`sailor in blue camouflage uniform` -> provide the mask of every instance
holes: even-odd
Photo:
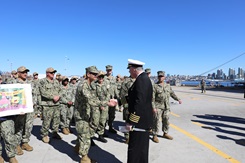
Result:
[[[167,139],[171,140],[174,138],[168,134],[169,130],[169,124],[170,104],[170,97],[179,102],[180,105],[183,102],[177,96],[172,89],[170,85],[170,84],[164,82],[165,76],[165,72],[163,71],[158,71],[157,73],[158,77],[158,81],[154,86],[153,101],[154,107],[153,105],[154,110],[153,127],[153,141],[157,143],[159,142],[157,136],[159,129],[159,122],[161,118],[162,120],[162,125],[163,137]]]
[[[69,128],[70,122],[67,120],[69,115],[69,110],[72,105],[74,105],[73,90],[68,83],[69,83],[69,81],[68,77],[64,76],[62,78],[62,86],[61,90],[60,107],[61,111],[60,120],[60,126],[63,133],[63,134],[68,135],[70,133],[70,129]]]
[[[97,114],[99,111],[99,107],[105,106],[106,105],[110,106],[114,106],[116,105],[115,101],[100,101],[97,96],[94,88],[93,88],[91,83],[95,81],[97,76],[98,72],[97,68],[95,66],[91,66],[87,68],[86,69],[86,74],[87,78],[82,84],[78,85],[78,86],[75,98],[75,115],[74,113],[75,118],[77,134],[79,146],[79,153],[82,157],[80,163],[89,163],[94,162],[96,161],[92,160],[88,157],[88,153],[91,145],[91,137],[95,135],[94,134],[97,128],[96,123],[94,118]]]
[[[110,99],[115,99],[119,98],[119,94],[117,90],[117,86],[116,79],[113,75],[112,77],[112,71],[113,67],[111,65],[107,65],[106,68],[106,72],[107,72],[105,76],[104,81],[107,86],[107,88],[110,94]],[[109,132],[116,134],[118,132],[114,129],[113,124],[115,117],[116,112],[114,111],[116,111],[116,107],[109,107],[108,112],[108,120]]]
[[[78,78],[77,76],[73,76],[70,80],[69,86],[71,90],[72,94],[71,92],[72,98],[71,96],[73,103],[69,108],[68,111],[67,120],[67,124],[69,125],[69,129],[68,127],[70,133],[72,133],[72,131],[70,127],[71,125],[72,120],[74,120],[74,105],[76,92],[78,84]]]
[[[103,71],[99,71],[98,76],[97,74],[97,79],[94,83],[96,88],[96,94],[100,101],[104,101],[102,102],[106,104],[103,106],[99,107],[99,111],[100,111],[98,116],[99,120],[98,122],[97,133],[99,136],[98,140],[100,140],[102,142],[106,143],[107,141],[104,137],[104,133],[105,129],[106,121],[108,117],[108,107],[106,103],[106,102],[110,100],[110,95],[106,87],[106,83],[105,85],[104,80],[105,73]]]
[[[32,113],[28,113],[21,115],[17,115],[15,121],[15,133],[17,137],[18,144],[16,150],[17,148],[17,155],[22,155],[23,153],[22,149],[28,151],[32,151],[33,149],[33,147],[29,145],[29,144],[31,133],[33,126],[34,116],[34,112],[30,112]],[[32,88],[32,101],[35,101],[36,97],[35,92],[35,90],[31,82],[32,81],[27,80],[27,76],[29,71],[25,66],[22,66],[17,69],[18,74],[18,78],[14,81],[12,81],[13,84],[17,83],[22,84],[31,84]],[[21,148],[20,146],[21,144]]]
[[[32,82],[33,90],[34,90],[33,94],[35,97],[33,102],[34,106],[34,109],[35,117],[40,116],[41,112],[41,108],[38,102],[39,102],[38,99],[39,97],[40,99],[39,83],[38,85],[39,80],[38,77],[38,73],[36,72],[33,73],[33,78]]]
[[[12,72],[11,70],[11,77],[7,79],[7,83],[10,84],[11,84],[18,78],[18,74],[17,71],[13,70]]]
[[[54,79],[54,75],[57,71],[54,68],[50,67],[46,69],[46,78],[41,79],[39,82],[39,87],[41,98],[41,105],[43,108],[43,121],[42,125],[41,132],[42,141],[45,143],[49,143],[50,140],[48,134],[49,136],[49,130],[51,122],[52,120],[52,137],[55,139],[62,139],[58,133],[60,121],[60,102],[61,90],[61,86],[58,80]]]
[[[17,142],[17,138],[15,134],[15,125],[14,121],[16,117],[16,115],[11,115],[13,116],[6,116],[0,117],[0,135],[1,135],[0,139],[2,138],[5,145],[5,150],[10,163],[18,163],[18,162],[15,156],[16,154],[16,147],[18,143]],[[2,156],[3,150],[1,142],[0,145],[0,163],[4,163],[4,160]],[[2,92],[1,91],[0,98],[1,96],[0,100],[1,99],[7,98],[7,95]],[[3,83],[0,83],[0,87],[1,85]]]

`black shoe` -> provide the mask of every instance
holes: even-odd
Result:
[[[110,137],[105,133],[104,132],[103,137]]]
[[[109,132],[113,133],[114,134],[118,133],[117,132],[114,128],[109,128]]]
[[[96,145],[92,138],[91,139],[91,146],[95,146]]]
[[[70,127],[69,129],[70,133],[74,133]]]
[[[107,143],[107,140],[101,135],[100,134],[98,140],[104,143]]]
[[[56,139],[61,140],[63,138],[56,132],[53,133],[53,138]]]

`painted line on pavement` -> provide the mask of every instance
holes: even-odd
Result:
[[[171,111],[171,115],[178,117],[180,117],[180,116],[172,112]]]
[[[192,122],[193,124],[203,127],[201,126],[205,126],[204,125],[198,122]]]
[[[191,122],[194,124],[204,128],[207,129],[213,130],[213,128],[206,126],[204,124],[197,122]]]
[[[177,130],[182,133],[194,140],[200,144],[204,146],[212,151],[217,154],[226,159],[228,159],[226,160],[232,163],[240,163],[239,161],[235,159],[223,152],[211,145],[202,140],[188,132],[172,124],[169,125],[176,130]]]

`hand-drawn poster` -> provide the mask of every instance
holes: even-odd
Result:
[[[30,84],[1,84],[0,87],[0,117],[4,117],[5,116],[21,114],[31,112],[33,112],[32,92],[31,86]]]

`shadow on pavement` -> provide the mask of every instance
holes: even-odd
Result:
[[[231,123],[244,124],[245,124],[245,118],[227,116],[219,115],[206,114],[204,115],[192,115],[194,116],[198,117],[197,118],[209,120],[213,120],[214,121],[196,120],[190,120],[193,122],[197,122],[208,126],[202,126],[202,128],[207,129],[211,129],[218,132],[227,134],[240,136],[245,137],[245,132],[244,134],[245,128],[243,127],[242,127],[235,125],[225,124],[225,122]],[[236,142],[236,144],[243,145],[243,147],[245,143],[244,139],[235,139],[225,136],[217,135],[218,138],[224,139],[228,139],[232,140]],[[232,130],[226,130],[230,128]],[[234,131],[234,129],[237,130],[239,131]],[[224,129],[225,128],[227,129]]]
[[[237,117],[226,116],[220,115],[207,114],[203,115],[192,115],[195,116],[198,118],[211,120],[215,120],[229,122],[244,124],[245,124],[245,118]]]
[[[70,157],[73,161],[79,162],[81,158],[79,157],[77,153],[75,153],[74,148],[73,146],[69,144],[65,141],[63,140],[51,139],[49,144],[55,148],[55,149],[61,153],[65,154]]]
[[[73,160],[77,162],[81,161],[80,160],[80,158],[76,152],[75,154],[74,147],[65,141],[64,140],[60,140],[54,139],[52,138],[52,134],[49,134],[50,140],[49,145],[53,146],[55,149],[61,153],[65,154],[71,158]],[[42,137],[40,136],[40,132],[41,126],[39,125],[34,125],[33,128],[32,133],[38,140],[42,141]]]
[[[31,134],[32,132],[32,136],[33,134],[37,139],[41,141],[42,139],[41,135],[40,134],[40,130],[42,126],[38,125],[33,125],[33,128]]]
[[[95,160],[99,163],[122,163],[121,161],[117,159],[114,155],[106,151],[99,147],[100,146],[94,145],[96,146],[91,147],[89,151],[89,157]]]
[[[124,143],[125,141],[125,137],[118,134],[115,134],[111,133],[107,130],[105,130],[106,135],[108,135],[108,137],[106,137],[107,139],[110,138],[118,142]],[[125,123],[120,121],[114,121],[113,124],[114,129],[116,129],[118,133],[119,132],[121,132],[119,130],[119,126],[125,126]]]
[[[217,135],[217,137],[222,139],[233,140],[236,144],[240,145],[245,146],[245,139],[235,139],[225,136],[221,135]]]

